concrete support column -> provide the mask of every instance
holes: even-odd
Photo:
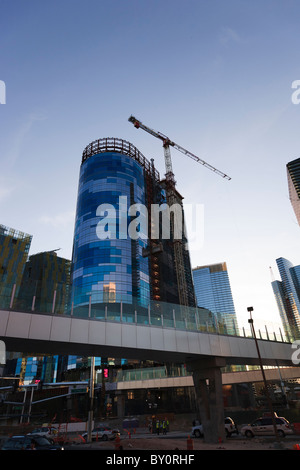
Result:
[[[117,414],[118,418],[123,418],[125,414],[125,395],[123,394],[118,394],[117,397]]]
[[[201,359],[192,361],[187,364],[188,370],[192,373],[196,396],[196,400],[200,416],[201,423],[203,427],[204,438],[205,442],[216,443],[225,439],[224,412],[224,407],[222,389],[222,379],[221,368],[226,365],[225,360],[221,358],[213,358],[205,360]]]

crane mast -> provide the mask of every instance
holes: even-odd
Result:
[[[162,140],[163,144],[165,164],[166,174],[166,191],[167,201],[170,207],[178,201],[176,195],[176,190],[175,188],[176,184],[172,166],[170,146],[174,147],[179,151],[226,179],[230,180],[230,177],[182,147],[169,139],[167,136],[160,132],[153,130],[131,115],[128,120],[137,128],[141,128],[153,136]],[[189,306],[189,301],[187,291],[187,287],[185,270],[183,241],[182,240],[173,240],[173,248],[175,265],[177,280],[179,300],[180,304],[184,306]],[[171,229],[173,234],[174,226],[174,222],[171,221]]]

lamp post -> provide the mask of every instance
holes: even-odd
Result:
[[[92,434],[93,416],[94,396],[95,371],[95,358],[93,355],[91,358],[90,375],[89,396],[89,407],[88,416],[87,437],[87,442],[92,442]]]
[[[279,440],[279,436],[277,430],[274,411],[273,410],[272,402],[270,396],[267,386],[267,382],[263,366],[260,352],[258,343],[255,332],[253,320],[252,316],[253,308],[254,307],[248,307],[247,310],[250,315],[250,319],[249,317],[248,322],[251,326],[251,329],[253,337],[254,338],[260,365],[261,370],[265,387],[266,395],[271,415],[274,429],[274,432],[277,440]]]

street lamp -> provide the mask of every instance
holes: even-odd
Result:
[[[272,403],[269,392],[267,386],[267,382],[263,366],[261,357],[258,343],[255,332],[253,320],[252,316],[253,308],[254,307],[248,307],[247,309],[248,313],[249,311],[250,317],[248,320],[248,322],[251,326],[252,335],[255,341],[255,343],[259,360],[261,370],[265,387],[266,395],[271,415],[275,434],[277,440],[279,440],[279,438],[276,425],[275,416],[273,409]]]
[[[87,442],[91,443],[92,439],[92,434],[93,416],[94,396],[95,371],[95,358],[93,355],[91,358],[90,375],[89,396],[89,405],[88,416],[87,437]]]

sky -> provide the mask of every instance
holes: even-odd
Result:
[[[300,264],[300,229],[289,200],[286,164],[299,156],[300,105],[292,102],[292,82],[300,79],[300,39],[299,26],[300,4],[297,0],[88,0],[0,0],[0,78],[5,84],[5,104],[0,104],[0,223],[33,235],[30,254],[59,248],[58,255],[71,259],[79,172],[83,150],[91,141],[105,137],[117,137],[132,142],[148,159],[154,158],[156,167],[163,178],[165,172],[162,142],[127,121],[131,113],[152,129],[162,132],[172,140],[231,177],[229,182],[174,149],[171,152],[177,188],[188,205],[203,207],[203,241],[190,252],[193,267],[226,261],[239,325],[247,323],[247,307],[254,306],[253,318],[262,321],[281,323],[271,286],[270,265],[277,280],[276,258],[285,257],[295,265]]]

